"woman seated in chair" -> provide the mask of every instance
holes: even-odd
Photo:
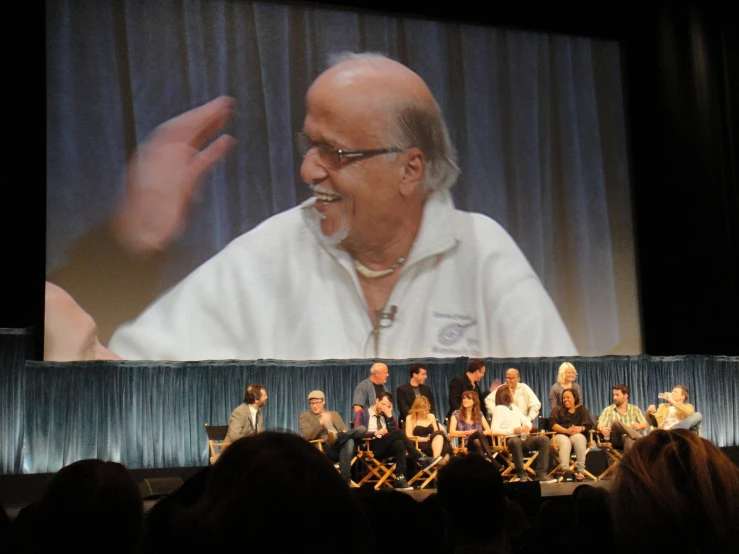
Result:
[[[452,449],[444,433],[439,427],[434,414],[430,413],[431,406],[429,400],[424,396],[418,396],[412,404],[405,422],[405,428],[407,436],[412,439],[417,438],[419,450],[435,459],[440,456],[444,456],[439,465],[445,465],[449,460]]]
[[[487,437],[492,434],[486,419],[482,415],[478,393],[472,391],[465,391],[462,395],[462,404],[459,410],[455,410],[450,417],[449,428],[449,436],[466,436],[468,448],[486,457],[499,471],[502,467],[493,457],[493,453]]]
[[[583,481],[584,477],[587,442],[586,434],[592,429],[592,423],[591,416],[583,404],[577,404],[575,396],[572,390],[565,390],[562,395],[563,406],[554,408],[549,417],[551,430],[557,433],[554,438],[559,450],[560,466],[563,473],[571,476],[569,471],[571,450],[574,446],[577,461],[575,477],[576,481]]]

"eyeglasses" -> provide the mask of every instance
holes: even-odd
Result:
[[[332,169],[340,169],[343,165],[343,161],[351,162],[382,154],[403,152],[403,149],[397,148],[386,148],[350,151],[337,148],[323,142],[314,142],[308,136],[303,133],[298,133],[295,139],[296,147],[301,156],[305,157],[309,151],[315,148],[322,162]]]
[[[324,402],[324,400],[310,400],[309,403],[309,405],[316,405],[320,404]]]

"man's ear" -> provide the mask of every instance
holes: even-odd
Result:
[[[406,159],[406,163],[402,166],[403,173],[400,184],[400,192],[402,196],[409,196],[422,189],[423,180],[425,175],[425,168],[426,162],[424,153],[418,148],[414,147],[403,153]]]

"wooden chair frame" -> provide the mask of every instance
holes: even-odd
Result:
[[[505,462],[506,467],[500,475],[505,479],[512,480],[517,477],[515,471],[515,464],[512,458],[512,454],[507,444],[507,440],[510,438],[520,437],[520,435],[496,435],[494,438],[494,450],[498,453],[498,457]],[[524,454],[524,471],[527,481],[533,481],[536,473],[532,467],[533,462],[538,458],[539,452],[535,450],[534,454],[527,457]]]
[[[409,485],[413,485],[414,482],[421,481],[422,482],[418,489],[424,489],[433,481],[437,478],[439,467],[438,463],[430,468],[421,468],[412,478],[408,480]],[[419,437],[413,436],[408,437],[415,442],[416,449],[420,451],[419,444]]]
[[[374,454],[370,447],[372,439],[368,438],[364,438],[358,448],[356,459],[365,467],[367,473],[356,485],[361,486],[368,483],[374,483],[375,490],[379,490],[383,485],[392,488],[391,484],[396,478],[395,474],[396,464],[393,457],[386,458],[385,460],[379,460]]]
[[[559,447],[553,435],[550,444],[550,454],[554,460],[555,464],[555,468],[548,474],[550,478],[560,473],[561,461],[559,457]],[[589,432],[589,438],[586,445],[586,456],[595,445],[594,438],[594,431],[592,428]],[[577,461],[575,452],[573,447],[570,454],[570,458],[569,471],[575,473]],[[582,472],[584,476],[594,481],[600,480],[598,479],[600,478],[594,475],[586,469]],[[560,474],[557,479],[557,482],[561,482],[564,478],[564,474]],[[555,436],[557,433],[553,433]]]
[[[321,452],[325,454],[325,449],[323,445],[327,442],[325,439],[314,439],[309,441],[309,443],[315,445],[317,449]],[[340,474],[340,470],[341,471],[339,462],[332,462],[335,467]],[[357,455],[355,454],[350,463],[351,468],[357,460]],[[360,486],[351,479],[350,486],[354,488]]]
[[[208,438],[208,442],[210,454],[209,462],[211,465],[215,463],[226,447],[232,443],[225,441],[228,431],[228,425],[220,426],[212,426],[206,422],[205,424],[206,434]]]

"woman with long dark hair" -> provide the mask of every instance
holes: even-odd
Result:
[[[449,430],[450,436],[462,436],[466,437],[469,450],[479,453],[485,457],[499,469],[500,465],[493,457],[493,453],[488,438],[492,433],[486,420],[482,415],[478,393],[471,391],[465,391],[462,395],[462,404],[459,410],[455,410],[450,417]]]

